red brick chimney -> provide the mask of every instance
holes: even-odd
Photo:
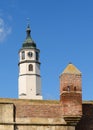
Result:
[[[63,109],[63,115],[65,119],[67,122],[67,123],[71,124],[75,124],[75,126],[80,119],[82,115],[82,77],[81,73],[74,65],[70,63],[63,72],[60,77],[60,102],[62,103]]]

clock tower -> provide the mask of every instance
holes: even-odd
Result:
[[[28,24],[26,31],[27,35],[26,39],[23,44],[21,49],[19,51],[19,73],[18,84],[19,98],[24,99],[42,99],[41,90],[41,83],[40,68],[40,64],[39,55],[40,51],[41,50],[37,49],[36,44],[32,39],[30,34],[31,30],[30,31],[30,27]]]

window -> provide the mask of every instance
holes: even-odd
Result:
[[[76,91],[76,85],[74,88],[74,91]]]
[[[22,55],[22,60],[25,59],[25,52],[23,50]]]
[[[26,96],[26,94],[25,93],[21,93],[20,96]]]
[[[36,60],[39,60],[39,54],[40,53],[36,52]]]
[[[70,86],[67,86],[67,90],[69,93],[70,89]]]
[[[33,65],[31,64],[29,64],[28,70],[31,71],[33,71]]]
[[[37,94],[37,96],[41,94],[37,93],[36,96]]]

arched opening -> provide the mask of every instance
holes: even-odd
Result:
[[[70,86],[67,86],[67,90],[69,93],[70,89]]]
[[[22,51],[22,60],[26,59],[25,58],[25,53],[26,52]]]
[[[36,52],[36,59],[38,62],[39,58],[39,54],[40,53]]]
[[[22,60],[25,59],[25,53],[26,52],[22,51]]]
[[[76,85],[74,88],[74,91],[76,91]]]
[[[29,64],[28,69],[29,71],[33,71],[33,65],[31,64]]]

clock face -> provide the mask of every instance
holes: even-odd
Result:
[[[28,56],[31,57],[33,56],[33,53],[32,52],[28,52]]]

